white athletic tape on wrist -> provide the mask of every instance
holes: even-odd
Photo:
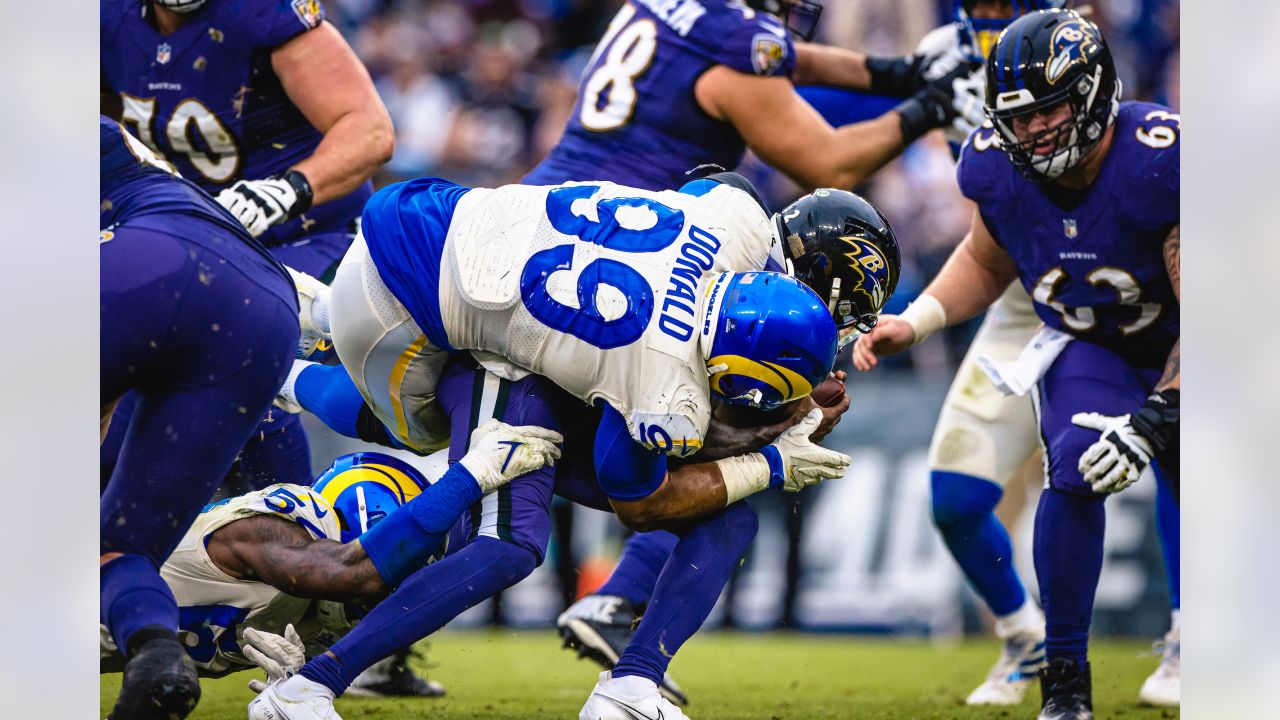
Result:
[[[912,345],[916,344],[922,341],[930,335],[946,326],[946,313],[940,302],[933,296],[923,292],[899,317],[913,328],[915,336]]]
[[[736,456],[716,461],[721,473],[726,489],[726,507],[739,500],[769,488],[770,474],[769,463],[761,453],[752,453],[746,455]]]

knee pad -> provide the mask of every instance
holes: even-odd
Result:
[[[965,474],[936,470],[931,473],[932,514],[936,525],[943,527],[978,519],[992,512],[995,508],[1003,494],[1002,488],[995,483],[985,479]]]

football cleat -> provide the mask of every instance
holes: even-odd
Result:
[[[634,636],[635,613],[630,602],[618,596],[602,595],[587,595],[576,602],[563,612],[557,620],[557,628],[563,640],[563,647],[576,650],[579,658],[586,658],[611,671]],[[659,692],[671,702],[680,705],[687,705],[689,700],[668,672],[659,688]]]
[[[248,705],[248,720],[342,720],[333,705],[334,696],[331,690],[300,675],[296,675],[283,681],[272,683]]]
[[[312,276],[285,266],[295,286],[299,307],[300,338],[297,353],[298,359],[307,359],[318,349],[321,342],[331,343],[331,336],[328,330],[327,310],[316,312],[323,307],[327,307],[328,286]]]
[[[1166,707],[1176,707],[1180,705],[1180,629],[1175,627],[1166,634],[1162,643],[1156,642],[1156,648],[1162,650],[1162,659],[1158,667],[1144,682],[1139,693],[1139,700],[1145,704]]]
[[[413,649],[406,649],[396,653],[373,665],[357,676],[343,696],[375,698],[396,697],[443,697],[446,693],[443,685],[413,671],[408,664],[409,656],[421,657],[421,653]]]
[[[196,667],[173,631],[158,627],[145,627],[134,633],[129,639],[130,653],[124,669],[122,686],[116,703],[109,717],[115,720],[174,720],[184,718],[195,708],[201,693]]]
[[[989,705],[1016,705],[1021,703],[1030,687],[1045,664],[1045,638],[1043,617],[1039,610],[1032,607],[1020,627],[1005,629],[997,620],[997,634],[1004,642],[1002,652],[983,683],[968,696],[965,704],[978,706]]]
[[[579,720],[689,720],[684,713],[655,689],[652,693],[634,696],[618,687],[620,680],[630,680],[631,678],[612,679],[609,671],[600,673],[599,680],[579,714]],[[652,683],[644,681],[650,688],[654,687]]]
[[[1087,662],[1081,665],[1068,658],[1056,658],[1051,660],[1041,673],[1042,708],[1036,720],[1093,720],[1091,690],[1091,678],[1090,667]]]

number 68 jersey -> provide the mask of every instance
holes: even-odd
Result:
[[[761,206],[743,191],[719,184],[697,195],[674,191],[650,192],[603,182],[467,190],[437,179],[422,179],[380,190],[366,208],[362,225],[371,258],[388,288],[402,302],[436,348],[488,351],[549,379],[587,403],[604,400],[623,416],[634,439],[649,448],[681,456],[698,451],[710,419],[709,386],[701,342],[710,328],[703,320],[711,276],[723,271],[762,270],[773,242],[771,225]],[[456,190],[462,193],[451,212],[423,197]]]
[[[173,593],[179,607],[179,637],[203,676],[217,676],[256,665],[241,653],[239,639],[246,627],[282,635],[286,625],[293,623],[308,646],[308,655],[314,654],[338,638],[340,631],[325,627],[332,613],[319,605],[339,605],[291,596],[261,581],[234,578],[217,567],[206,551],[207,538],[220,528],[238,520],[264,514],[273,515],[298,523],[315,538],[340,539],[340,528],[330,504],[309,488],[291,484],[276,484],[265,489],[215,503],[203,510],[159,572]],[[120,671],[125,659],[116,647],[105,626],[101,627],[102,672]]]
[[[962,149],[957,172],[961,192],[975,202],[987,229],[1017,264],[1021,282],[1033,298],[1038,315],[1048,325],[1107,348],[1139,367],[1162,367],[1179,333],[1179,305],[1164,264],[1163,245],[1170,231],[1179,221],[1180,166],[1179,161],[1180,117],[1167,108],[1153,103],[1123,102],[1113,125],[1113,141],[1094,184],[1073,198],[1064,191],[1048,194],[1046,186],[1024,178],[1001,151],[991,127],[977,129]]]

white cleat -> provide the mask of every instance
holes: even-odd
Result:
[[[294,675],[286,680],[271,684],[248,705],[248,720],[342,720],[333,705],[334,695],[327,687],[298,675]]]
[[[690,720],[683,712],[660,694],[655,684],[642,678],[630,677],[612,679],[609,671],[600,673],[599,680],[579,714],[579,720]]]
[[[299,307],[300,338],[297,353],[297,358],[306,358],[315,352],[320,342],[329,340],[327,309],[329,288],[316,278],[285,266],[295,285]]]
[[[999,705],[1004,706],[1021,704],[1031,686],[1036,682],[1039,672],[1045,665],[1045,637],[1043,614],[1029,602],[1016,615],[1006,619],[997,620],[996,633],[1005,643],[1000,657],[990,671],[985,681],[968,696],[965,704],[977,706]]]
[[[1176,627],[1164,635],[1162,659],[1158,667],[1144,682],[1139,693],[1139,700],[1145,704],[1164,707],[1176,707],[1180,705],[1180,629]],[[1158,648],[1162,643],[1156,643]]]

